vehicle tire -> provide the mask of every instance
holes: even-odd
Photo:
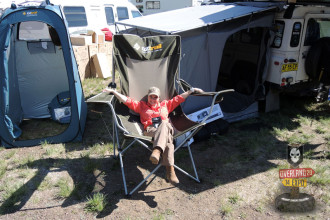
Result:
[[[327,59],[330,57],[330,37],[325,37],[318,40],[313,44],[308,52],[305,62],[305,67],[306,73],[310,78],[314,80],[318,80],[320,76],[321,69],[324,68],[325,72],[325,76],[324,77],[322,76],[323,80],[329,80],[329,74],[327,74],[330,70],[330,65]]]
[[[275,203],[275,205],[276,209],[282,212],[307,212],[312,211],[315,207],[315,200],[313,196],[303,193],[299,193],[299,198],[295,199],[290,198],[290,193],[284,193],[276,198]]]

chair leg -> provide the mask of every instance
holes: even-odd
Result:
[[[125,175],[123,163],[122,157],[122,153],[120,152],[119,151],[119,155],[118,155],[120,159],[120,163],[122,175],[124,187],[125,193],[125,195],[128,195],[127,191],[127,187]]]
[[[194,171],[195,177],[190,174],[176,165],[174,165],[174,167],[184,174],[196,181],[196,182],[200,183],[200,182],[197,171],[195,165],[193,157],[191,151],[189,143],[188,145],[188,150],[190,157],[191,161]]]
[[[134,139],[130,144],[129,143],[125,149],[121,149],[121,146],[124,146],[126,141],[124,138],[122,145],[120,146],[118,142],[118,155],[120,159],[120,163],[122,175],[124,187],[125,193],[125,195],[132,195],[145,181],[160,168],[161,164],[160,164],[144,179],[130,192],[128,194],[126,179],[123,162],[123,155],[127,149],[128,150],[131,146],[132,147],[135,142],[139,142],[142,146],[147,147],[149,147],[138,139]]]
[[[114,150],[113,148],[114,152],[114,157],[116,157],[116,142],[115,137],[117,140],[117,132],[115,132],[116,128],[115,123],[113,118],[113,146]]]
[[[118,155],[120,159],[120,163],[123,181],[125,193],[125,195],[129,195],[130,196],[138,189],[142,186],[142,184],[146,182],[150,177],[152,175],[161,167],[161,164],[159,164],[149,173],[147,177],[142,180],[133,190],[128,193],[127,185],[126,180],[123,162],[123,156],[124,152],[130,148],[133,144],[134,142],[138,142],[143,146],[147,148],[149,147],[144,143],[141,141],[137,139],[136,139],[128,145],[123,151],[121,148],[121,147],[118,142],[117,144],[118,146]],[[191,160],[195,175],[195,177],[190,174],[179,167],[175,165],[173,166],[177,169],[184,174],[198,182],[200,182],[195,165],[191,151],[190,145],[188,143],[187,149],[188,147],[189,155]],[[182,147],[182,145],[175,150],[175,151]],[[125,143],[125,139],[122,144],[123,146]]]
[[[174,152],[175,152],[185,145],[186,142],[190,158],[194,171],[195,177],[190,174],[179,167],[175,165],[173,166],[177,169],[184,174],[193,179],[197,182],[200,183],[200,182],[197,171],[195,165],[195,163],[192,154],[191,150],[190,145],[188,142],[190,138],[194,136],[202,127],[198,127],[190,132],[190,134],[186,137],[185,138],[176,148]]]
[[[197,171],[195,165],[195,164],[191,151],[190,145],[188,143],[188,149],[189,153],[192,163],[192,164],[194,171],[197,183],[198,182],[200,182]]]
[[[145,182],[146,182],[147,179],[158,170],[161,166],[161,164],[158,164],[156,168],[153,168],[155,169],[151,172],[150,173],[147,177],[138,184],[129,194],[130,195],[132,195],[140,186],[141,188],[141,185]]]

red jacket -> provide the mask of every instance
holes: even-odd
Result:
[[[152,118],[161,116],[162,120],[164,120],[168,119],[168,114],[172,112],[179,104],[185,101],[185,99],[180,95],[176,96],[170,100],[165,100],[160,103],[155,107],[150,106],[147,102],[143,101],[136,101],[128,97],[127,101],[124,104],[134,111],[140,115],[140,120],[143,125],[145,130],[148,126],[152,125]]]

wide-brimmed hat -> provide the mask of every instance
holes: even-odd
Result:
[[[148,91],[148,96],[152,95],[156,95],[156,96],[160,97],[160,89],[156,87],[150,87]]]

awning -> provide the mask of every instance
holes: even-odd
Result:
[[[191,7],[169,11],[140,17],[137,18],[120,21],[115,24],[123,25],[128,27],[126,28],[138,27],[145,30],[150,31],[157,32],[163,34],[173,34],[208,26],[216,24],[238,18],[259,13],[268,11],[273,10],[278,7],[271,4],[266,5],[262,5],[262,7],[242,5],[240,4],[235,4],[227,3],[229,4],[213,5],[199,6]]]

